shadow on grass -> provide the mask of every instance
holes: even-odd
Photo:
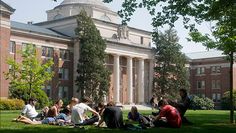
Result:
[[[162,128],[153,128],[144,130],[137,131],[139,132],[145,132],[149,133],[150,132],[155,133],[153,132],[166,133],[225,133],[232,132],[232,133],[236,131],[236,125],[230,124],[229,121],[229,112],[223,111],[190,111],[186,113],[187,118],[195,124],[191,125],[183,125],[180,129]],[[101,128],[97,128],[93,126],[89,126],[84,129],[65,127],[58,126],[44,125],[27,125],[20,123],[13,123],[9,121],[17,115],[17,113],[5,113],[0,115],[2,115],[0,126],[0,132],[3,133],[56,133],[76,133],[80,132],[87,133],[98,133],[96,132],[105,133],[118,133],[129,132],[133,133],[138,132],[136,131],[129,131],[125,130]],[[152,112],[149,111],[145,111],[141,114],[148,115]],[[126,118],[127,116],[127,112],[124,112],[125,116],[123,117]]]

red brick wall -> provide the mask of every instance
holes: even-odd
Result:
[[[7,66],[6,61],[8,54],[8,46],[10,38],[10,29],[2,26],[0,26],[0,57],[1,55],[0,60],[0,97],[3,98],[7,98],[8,96],[8,82],[9,81],[5,80],[5,77],[3,73],[4,72],[8,71],[8,64]],[[1,16],[3,14],[0,14],[0,23],[1,25],[1,21],[4,19],[6,19],[10,17],[8,16]]]
[[[224,92],[225,92],[229,90],[230,82],[229,84],[230,79],[229,72],[229,64],[227,61],[220,59],[216,60],[218,59],[211,58],[213,59],[204,60],[200,60],[194,61],[191,63],[190,64],[191,69],[190,70],[190,86],[191,84],[190,94],[205,94],[205,96],[211,99],[212,99],[212,94],[215,93],[220,93],[222,98]],[[221,72],[218,74],[212,74],[211,71],[211,66],[219,66],[222,65],[224,66],[221,66]],[[220,80],[221,88],[219,89],[212,89],[212,80]],[[199,81],[200,80],[205,80],[205,89],[197,89],[197,81]],[[205,69],[205,74],[200,75],[196,75],[197,71],[196,67],[201,67],[202,65]],[[218,103],[216,103],[216,105],[221,105]]]

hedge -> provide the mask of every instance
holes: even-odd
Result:
[[[17,99],[1,99],[0,102],[0,110],[22,110],[23,106],[24,108],[25,102],[23,100]]]

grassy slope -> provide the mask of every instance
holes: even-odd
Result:
[[[188,111],[187,114],[188,119],[192,121],[195,124],[190,126],[188,125],[184,125],[179,129],[158,128],[154,128],[145,130],[141,130],[144,132],[151,132],[172,133],[201,133],[205,132],[210,133],[220,133],[224,132],[226,133],[231,132],[235,132],[236,130],[236,125],[233,125],[229,123],[229,111]],[[43,132],[48,133],[52,133],[56,132],[58,133],[77,132],[82,129],[76,129],[67,127],[63,127],[47,125],[28,125],[21,123],[19,123],[11,122],[12,119],[16,117],[19,113],[19,111],[1,111],[0,118],[0,132],[3,133],[9,132],[14,133],[28,132],[35,133],[39,133]],[[87,132],[91,133],[100,132],[114,133],[125,132],[138,132],[136,131],[113,130],[101,128],[97,128],[92,126],[88,126],[81,132]],[[147,115],[151,113],[151,111],[140,111],[145,115]],[[124,115],[125,120],[127,116],[127,111],[125,111]]]

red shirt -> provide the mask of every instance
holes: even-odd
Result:
[[[160,117],[166,117],[168,125],[169,123],[171,127],[180,128],[182,123],[181,117],[177,109],[174,107],[170,105],[165,105],[160,112]]]

